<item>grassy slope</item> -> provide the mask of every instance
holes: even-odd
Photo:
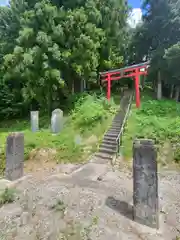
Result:
[[[88,99],[84,100],[81,104],[77,104],[76,108],[67,118],[65,126],[63,130],[60,134],[56,135],[52,135],[49,128],[50,120],[46,117],[40,118],[40,131],[36,133],[32,133],[30,129],[30,120],[25,120],[2,122],[0,124],[0,158],[4,160],[5,147],[6,139],[7,135],[11,132],[15,132],[19,131],[24,132],[25,138],[25,158],[28,159],[30,152],[34,149],[40,149],[45,148],[52,149],[56,149],[57,152],[56,159],[57,162],[82,162],[97,149],[98,145],[111,122],[116,110],[119,106],[112,101],[109,105],[106,102],[103,106],[104,99],[99,102],[95,100],[90,96]],[[0,172],[2,172],[4,167],[4,161],[2,161],[0,167]],[[75,140],[80,138],[76,136],[80,136],[81,141],[77,145]],[[94,135],[94,140],[90,138]]]
[[[132,159],[132,145],[133,139],[138,138],[144,138],[155,139],[159,154],[159,159],[165,162],[169,161],[174,160],[179,163],[180,159],[180,147],[178,146],[180,138],[180,103],[177,104],[174,100],[162,100],[160,101],[152,99],[149,94],[143,92],[141,99],[141,108],[136,110],[135,104],[132,105],[132,109],[128,121],[126,131],[123,138],[123,152],[126,159]]]

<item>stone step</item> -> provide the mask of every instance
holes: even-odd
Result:
[[[119,119],[123,117],[125,115],[124,112],[121,112],[121,113],[115,116],[113,120],[115,119]]]
[[[120,126],[121,122],[123,121],[121,120],[117,121],[112,121],[112,124],[110,125],[119,126]]]
[[[116,115],[113,120],[118,119],[120,119],[122,117],[122,113],[121,113],[117,115]]]
[[[114,128],[112,127],[108,129],[108,132],[113,131],[111,132],[116,132],[114,131],[119,132],[121,128]]]
[[[114,140],[109,140],[103,139],[102,144],[113,144],[111,145],[116,144],[116,139]]]
[[[109,128],[107,132],[119,132],[121,128],[111,128],[113,127]]]
[[[111,136],[105,135],[103,141],[105,140],[106,141],[116,141],[117,135],[115,136]]]
[[[117,121],[121,120],[121,117],[123,116],[117,116],[115,117],[114,117],[113,121]]]
[[[118,134],[119,133],[112,133],[108,132],[105,134],[105,138],[107,136],[108,137],[112,137],[116,138]]]
[[[114,126],[113,124],[110,128],[110,129],[115,130],[120,130],[121,128],[120,124],[119,126]]]
[[[107,131],[106,136],[108,136],[112,137],[113,135],[113,137],[116,136],[116,139],[119,134],[119,130],[118,132],[108,132]]]
[[[116,114],[115,118],[117,116],[121,116],[123,114],[122,109]]]
[[[110,126],[112,127],[108,129],[111,130],[119,130],[120,131],[121,130],[121,126],[114,126],[116,127],[112,126]]]
[[[121,125],[123,121],[121,120],[119,121],[112,121],[112,125],[115,126],[120,126]]]
[[[112,155],[116,153],[116,149],[111,149],[107,148],[109,149],[101,147],[99,150],[100,153],[107,153],[111,155]]]
[[[100,147],[101,148],[105,148],[109,149],[116,150],[117,146],[117,144],[116,143],[112,144],[108,143],[102,143]]]
[[[117,119],[121,118],[122,113],[118,114],[112,119],[115,120],[113,119]]]
[[[115,133],[119,134],[120,130],[114,130],[110,129],[105,133],[110,134],[108,133],[112,134],[110,133],[115,134],[117,134]]]
[[[112,128],[117,129],[121,129],[122,125],[122,123],[118,124],[120,125],[116,125],[112,124],[110,128],[111,129]]]
[[[122,115],[114,118],[113,121],[119,121],[123,118],[124,114],[122,114]]]
[[[111,129],[107,131],[105,135],[105,136],[108,135],[112,135],[110,134],[117,135],[118,135],[120,131],[121,130],[111,130]]]

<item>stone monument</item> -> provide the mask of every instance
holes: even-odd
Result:
[[[31,117],[31,128],[32,132],[37,132],[39,129],[39,111],[31,111],[31,115],[30,113]]]
[[[155,228],[159,229],[159,224],[158,201],[158,189],[157,166],[157,155],[153,140],[149,140],[141,139],[139,140],[135,140],[133,146],[133,188],[134,216],[134,220],[142,224]]]
[[[60,109],[56,109],[52,112],[51,123],[51,129],[52,133],[56,134],[60,132],[62,130],[63,126],[63,111]]]
[[[24,158],[24,134],[22,133],[12,133],[7,137],[6,148],[6,158],[5,175],[6,179],[10,180],[12,181],[22,177],[23,176]]]

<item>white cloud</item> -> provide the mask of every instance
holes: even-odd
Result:
[[[135,28],[137,25],[138,24],[141,22],[142,18],[142,10],[139,8],[133,8],[131,12],[128,19],[128,24],[133,28]]]

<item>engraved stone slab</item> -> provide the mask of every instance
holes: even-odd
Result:
[[[7,137],[6,148],[6,164],[5,175],[6,179],[7,179],[12,181],[22,177],[23,175],[24,157],[24,134],[22,133],[12,133]]]
[[[63,126],[63,111],[60,109],[56,109],[52,112],[51,123],[51,129],[52,133],[56,134],[60,132],[62,130]]]
[[[157,166],[157,155],[153,140],[139,139],[141,140],[135,140],[133,146],[133,191],[134,213],[134,220],[138,222],[151,227],[158,228],[159,226],[158,200],[158,189]]]
[[[39,129],[39,111],[31,111],[30,115],[31,117],[31,128],[32,132],[37,132]]]

